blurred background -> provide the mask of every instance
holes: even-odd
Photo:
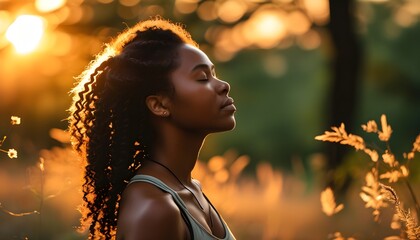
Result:
[[[360,188],[354,186],[362,181],[361,173],[367,166],[359,155],[332,144],[317,142],[313,137],[344,121],[348,130],[357,134],[362,133],[359,125],[373,119],[378,121],[381,114],[386,114],[393,129],[392,147],[397,156],[412,149],[412,143],[420,131],[420,0],[201,0],[0,0],[0,137],[7,136],[2,149],[14,148],[18,150],[18,159],[9,159],[6,154],[0,155],[0,207],[16,213],[30,212],[37,209],[42,213],[18,217],[0,211],[0,239],[83,239],[87,236],[76,232],[79,215],[76,208],[80,201],[79,189],[81,172],[76,158],[71,151],[65,134],[67,113],[70,102],[69,92],[75,83],[74,79],[113,36],[139,21],[158,15],[183,24],[216,65],[219,77],[231,84],[231,96],[235,99],[237,126],[234,131],[209,136],[202,151],[196,177],[204,181],[206,190],[230,224],[238,239],[325,239],[337,229],[360,238],[376,229],[377,237],[388,234],[371,221],[370,212],[365,210],[357,195]],[[353,211],[347,206],[335,222],[322,214],[318,194],[324,186],[333,186],[341,195],[341,200],[349,202],[357,211]],[[10,116],[20,116],[23,122],[17,126],[10,126]],[[420,176],[414,169],[410,180],[417,184]],[[366,219],[358,224],[347,222],[353,218]],[[415,169],[419,167],[418,161],[410,166]]]

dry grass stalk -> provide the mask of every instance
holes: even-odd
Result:
[[[420,239],[420,230],[417,219],[409,210],[405,211],[401,206],[401,202],[393,189],[381,183],[381,179],[387,179],[389,183],[393,183],[401,181],[405,183],[409,190],[417,212],[417,217],[420,213],[420,208],[413,190],[407,179],[409,172],[408,164],[410,160],[414,158],[416,152],[420,152],[420,133],[416,138],[411,151],[403,154],[405,160],[405,164],[400,163],[392,152],[389,146],[389,141],[393,131],[387,120],[386,116],[382,115],[380,121],[381,125],[381,129],[378,128],[378,124],[373,120],[368,121],[367,123],[362,125],[362,129],[368,133],[374,133],[378,135],[378,139],[386,144],[386,149],[380,156],[377,150],[369,148],[362,137],[352,134],[346,132],[343,122],[339,127],[332,127],[332,131],[325,131],[323,135],[316,136],[315,140],[334,142],[351,146],[357,150],[361,150],[370,156],[373,166],[370,171],[366,174],[365,178],[366,184],[362,188],[360,196],[365,203],[365,208],[373,208],[374,221],[379,221],[380,209],[388,206],[386,200],[393,202],[396,208],[396,214],[400,220],[406,227],[405,233],[409,239]],[[401,239],[399,236],[390,236],[385,240],[392,240]],[[341,235],[337,235],[334,239],[344,239]],[[379,168],[380,164],[384,165],[384,168]]]
[[[399,221],[405,225],[405,232],[409,240],[419,240],[420,238],[420,227],[418,224],[418,222],[414,217],[410,210],[411,209],[406,210],[403,208],[398,196],[394,189],[392,187],[382,184],[380,184],[382,189],[385,193],[384,195],[386,199],[387,200],[393,203],[395,207],[396,214],[398,217]]]

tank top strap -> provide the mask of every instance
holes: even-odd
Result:
[[[163,191],[169,193],[174,199],[178,206],[182,207],[183,209],[187,211],[187,208],[185,204],[178,194],[177,192],[176,192],[164,183],[159,179],[155,177],[148,175],[134,175],[136,176],[132,177],[129,183],[130,184],[134,182],[146,182],[151,184],[157,187]]]
[[[172,189],[160,180],[159,179],[149,175],[135,175],[128,184],[139,182],[144,182],[149,183],[157,187],[163,191],[170,194],[173,198],[176,204],[180,209],[181,214],[185,221],[190,232],[191,239],[196,240],[236,240],[229,228],[224,221],[217,211],[206,196],[204,196],[213,209],[215,210],[218,216],[222,223],[223,227],[225,231],[225,238],[218,238],[213,235],[206,230],[189,212],[184,202],[180,197],[177,192]]]

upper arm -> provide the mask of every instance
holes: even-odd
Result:
[[[136,188],[132,188],[123,195],[123,199],[119,214],[118,223],[118,228],[117,238],[127,240],[147,240],[186,239],[186,230],[184,222],[179,209],[174,202],[169,194],[163,192],[157,189],[148,189],[149,185],[144,188],[138,188],[145,183],[137,184]]]

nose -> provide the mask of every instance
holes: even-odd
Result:
[[[218,84],[217,89],[218,93],[227,95],[230,91],[230,84],[222,80],[218,80]]]

